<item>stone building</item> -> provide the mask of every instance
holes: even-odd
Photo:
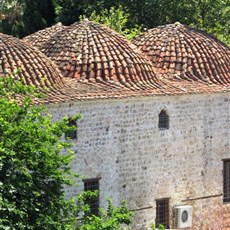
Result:
[[[172,32],[168,34],[164,27],[156,28],[157,32],[150,36],[148,44],[134,43],[140,47],[150,47],[150,54],[144,54],[133,45],[115,32],[101,25],[87,21],[83,21],[62,29],[48,38],[46,43],[39,47],[43,53],[55,62],[61,72],[35,64],[37,57],[31,58],[33,68],[47,68],[47,79],[53,79],[57,82],[48,84],[54,94],[49,94],[46,102],[50,112],[56,120],[67,115],[71,117],[77,113],[83,114],[78,124],[77,133],[69,135],[73,139],[76,156],[72,164],[74,170],[84,176],[79,182],[80,186],[66,189],[67,198],[84,189],[99,189],[100,196],[92,205],[96,214],[98,206],[105,206],[107,197],[112,196],[115,205],[119,205],[122,199],[126,197],[129,208],[135,212],[133,229],[147,229],[151,223],[164,223],[167,228],[208,229],[218,230],[230,228],[229,202],[230,198],[230,122],[229,104],[230,98],[230,83],[229,48],[207,34],[193,30],[178,24],[165,26]],[[10,41],[6,48],[5,56],[22,49]],[[28,62],[17,62],[17,56],[12,55],[13,66],[24,65]],[[43,54],[42,58],[53,68],[56,67]],[[2,58],[7,61],[2,66],[2,73],[10,58]],[[11,40],[1,35],[4,44]],[[157,48],[151,49],[151,44],[156,44]],[[29,54],[25,53],[21,56],[27,58]],[[31,67],[27,66],[26,70],[31,72]],[[139,40],[145,40],[144,34]],[[166,42],[163,37],[167,38],[170,42]],[[178,27],[186,28],[180,31]]]
[[[135,38],[133,42],[148,58],[156,69],[158,75],[170,81],[174,84],[186,83],[196,88],[201,82],[208,86],[220,85],[224,86],[220,94],[213,91],[213,87],[208,93],[200,89],[196,96],[201,96],[199,105],[192,105],[192,111],[196,111],[195,113],[203,111],[201,117],[191,113],[185,115],[187,106],[182,110],[180,116],[188,129],[191,124],[196,130],[195,133],[187,133],[183,138],[192,141],[186,144],[187,147],[195,144],[193,150],[182,151],[181,158],[186,159],[189,155],[193,155],[193,160],[188,162],[186,167],[189,173],[184,175],[187,179],[183,179],[183,173],[181,175],[181,179],[186,181],[183,188],[184,192],[179,192],[183,197],[180,198],[183,205],[190,204],[193,208],[193,220],[192,229],[229,229],[229,177],[229,91],[230,73],[230,49],[214,37],[202,31],[182,25],[178,23],[158,27],[150,30]],[[208,101],[212,98],[215,100],[218,98],[226,102],[226,109],[217,108],[212,101]],[[218,139],[222,139],[222,131],[226,132],[227,139],[220,145]],[[226,117],[225,124],[220,125],[220,118],[224,113]],[[202,137],[197,133],[199,128],[201,128]],[[191,96],[187,99],[196,101]],[[178,169],[183,169],[183,159],[182,164]],[[176,197],[176,189],[174,189],[174,197]],[[184,148],[182,142],[179,148]],[[218,112],[224,110],[222,115]],[[181,150],[173,152],[178,154]],[[193,119],[188,118],[191,114]],[[200,141],[201,147],[198,146]],[[192,121],[196,122],[192,125]],[[176,127],[174,131],[178,131]],[[197,124],[202,121],[202,124]],[[192,162],[195,163],[192,167]],[[173,182],[169,184],[172,186]],[[198,183],[199,179],[201,183]]]

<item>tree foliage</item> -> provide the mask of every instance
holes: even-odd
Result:
[[[92,215],[87,215],[87,210],[84,219],[83,217],[82,225],[76,228],[79,230],[120,230],[122,225],[123,226],[132,224],[131,220],[133,215],[133,212],[128,209],[126,205],[126,201],[124,199],[120,207],[114,207],[114,206],[110,197],[108,200],[107,198],[107,209],[101,208],[98,216]],[[86,197],[90,196],[86,193]]]
[[[30,34],[37,31],[37,30],[45,28],[54,24],[55,20],[55,13],[54,4],[52,0],[41,0],[37,1],[31,0],[20,0],[23,2],[24,6],[23,20],[24,24],[24,29],[23,33],[28,34]]]
[[[55,21],[55,9],[54,4],[52,0],[41,0],[37,1],[31,0],[3,0],[0,4],[0,15],[2,15],[0,18],[0,31],[9,34],[20,37],[30,34],[44,28],[52,25]]]
[[[74,130],[76,127],[69,126],[69,118],[64,118],[57,122],[53,122],[51,115],[47,114],[45,108],[31,105],[31,96],[36,97],[41,96],[35,88],[30,87],[23,85],[20,81],[16,81],[14,77],[0,77],[0,182],[0,229],[24,230],[25,229],[37,229],[46,230],[55,229],[71,230],[76,229],[83,230],[96,228],[93,226],[108,226],[95,229],[113,229],[116,230],[121,223],[130,224],[132,215],[123,201],[122,207],[114,208],[109,200],[107,213],[102,211],[99,217],[86,215],[90,211],[87,203],[87,199],[98,194],[95,192],[88,192],[81,194],[70,200],[65,199],[63,186],[67,187],[74,184],[74,182],[78,176],[71,171],[70,163],[74,156],[73,152],[69,150],[71,143],[69,139],[61,138],[63,134]],[[80,118],[78,114],[71,118],[76,120]],[[81,219],[82,213],[85,213]]]
[[[67,0],[72,2],[71,9],[70,9],[65,5],[65,12],[71,12],[73,8],[78,8],[78,14],[74,14],[74,18],[65,23],[70,24],[79,19],[81,13],[82,14],[89,18],[93,14],[99,15],[103,18],[112,16],[106,13],[114,10],[115,9],[119,9],[124,12],[124,15],[127,16],[127,21],[125,24],[125,29],[130,29],[142,27],[148,29],[161,25],[172,23],[179,21],[180,23],[195,27],[196,28],[206,30],[230,45],[229,35],[230,35],[230,0],[125,0],[127,1],[119,0],[114,1],[102,0],[97,1],[87,0],[77,0],[79,1]],[[63,12],[59,10],[59,15],[63,15]],[[56,1],[60,3],[60,0]],[[68,18],[70,18],[69,14]]]
[[[69,150],[59,154],[63,150],[70,148],[70,143],[65,141],[60,140],[61,135],[68,130],[67,120],[64,119],[53,124],[50,115],[44,116],[44,109],[40,107],[31,107],[31,99],[28,97],[34,92],[34,88],[29,88],[11,78],[4,78],[0,77],[0,119],[1,123],[0,128],[0,186],[0,229],[65,229],[66,226],[72,226],[75,214],[69,207],[73,205],[71,202],[64,199],[63,185],[70,185],[73,177],[78,176],[71,173],[69,164],[74,155]]]
[[[92,11],[94,12],[90,15],[89,19],[96,22],[107,25],[107,26],[116,31],[124,36],[125,36],[130,40],[131,40],[136,36],[140,34],[142,30],[141,26],[137,26],[136,24],[133,28],[127,28],[127,25],[129,14],[124,12],[121,7],[115,8],[116,7],[112,7],[108,10],[106,9],[101,11],[100,14],[97,14],[96,11]]]
[[[60,21],[66,25],[69,25],[80,20],[81,14],[89,18],[93,14],[99,15],[103,18],[108,15],[105,13],[118,8],[124,12],[124,15],[128,15],[125,27],[127,29],[137,28],[142,27],[148,29],[161,25],[171,23],[178,21],[184,24],[208,31],[221,39],[225,42],[229,44],[230,24],[230,0],[125,0],[99,0],[95,1],[91,0],[42,0],[38,1],[30,0],[3,0],[0,4],[0,9],[1,31],[20,36],[24,36],[35,31],[51,25],[56,21]],[[12,18],[14,18],[14,23],[12,23]]]
[[[80,0],[55,0],[55,8],[56,16],[57,16],[56,20],[61,22],[66,25],[69,25],[77,21],[79,21],[80,15],[84,14],[84,1]]]
[[[0,15],[1,15],[0,19],[1,31],[5,33],[16,35],[20,35],[22,30],[23,30],[23,22],[22,18],[24,11],[23,6],[22,2],[21,4],[18,0],[10,0],[12,1],[7,0],[3,0],[0,4]]]

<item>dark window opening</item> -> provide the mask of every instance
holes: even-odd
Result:
[[[159,123],[158,125],[160,130],[170,129],[169,128],[169,117],[165,110],[162,110],[159,114]]]
[[[230,160],[224,160],[223,163],[223,202],[230,202]]]
[[[71,131],[70,131],[65,134],[65,138],[68,139],[77,139],[77,130],[73,130]],[[70,118],[69,121],[68,126],[73,127],[77,127],[77,125],[76,121]]]
[[[94,198],[90,198],[86,201],[90,208],[90,212],[89,215],[99,215],[99,194],[98,195],[98,196]],[[99,179],[97,178],[95,179],[90,179],[84,180],[84,190],[87,191],[98,191],[98,194],[99,192]]]
[[[159,225],[163,225],[165,228],[169,228],[169,199],[161,199],[156,201],[156,222],[155,224],[158,229]]]

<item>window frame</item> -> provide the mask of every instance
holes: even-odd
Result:
[[[99,197],[100,193],[100,183],[99,183],[101,178],[99,177],[100,178],[95,178],[83,179],[84,187],[84,191],[98,191],[98,196],[95,198],[90,199],[86,201],[88,204],[90,208],[90,213],[89,211],[88,215],[94,215],[98,216],[99,215],[100,201]]]
[[[69,128],[71,126],[75,126],[76,128],[76,130],[70,131],[66,133],[65,134],[65,139],[73,139],[71,140],[77,139],[77,121],[71,118],[68,119],[68,124]]]
[[[230,159],[224,159],[223,162],[223,202],[226,203],[230,203]]]
[[[158,115],[158,128],[161,130],[165,130],[169,129],[169,116],[166,110],[164,109],[162,109]]]
[[[165,229],[170,229],[170,212],[169,208],[170,198],[162,198],[160,199],[156,199],[156,215],[155,224],[156,228],[158,228],[160,224],[164,225]],[[163,205],[163,210],[160,210],[160,204]],[[163,211],[163,215],[162,213]]]

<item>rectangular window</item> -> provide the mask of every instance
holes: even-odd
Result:
[[[77,139],[77,130],[73,130],[71,131],[70,131],[65,134],[65,138],[68,139]],[[77,127],[76,121],[70,118],[69,121],[68,125],[71,127]]]
[[[156,222],[155,224],[158,229],[159,225],[164,225],[165,228],[169,228],[169,200],[168,198],[166,199],[162,199],[156,200]]]
[[[223,163],[223,202],[230,202],[230,160],[228,159],[229,160],[224,160]]]
[[[84,180],[84,190],[87,191],[93,191],[97,190],[99,193],[99,178],[94,178],[96,179],[88,179]],[[98,215],[99,213],[99,194],[96,198],[92,198],[87,200],[86,202],[87,202],[90,208],[90,214],[93,215]]]

